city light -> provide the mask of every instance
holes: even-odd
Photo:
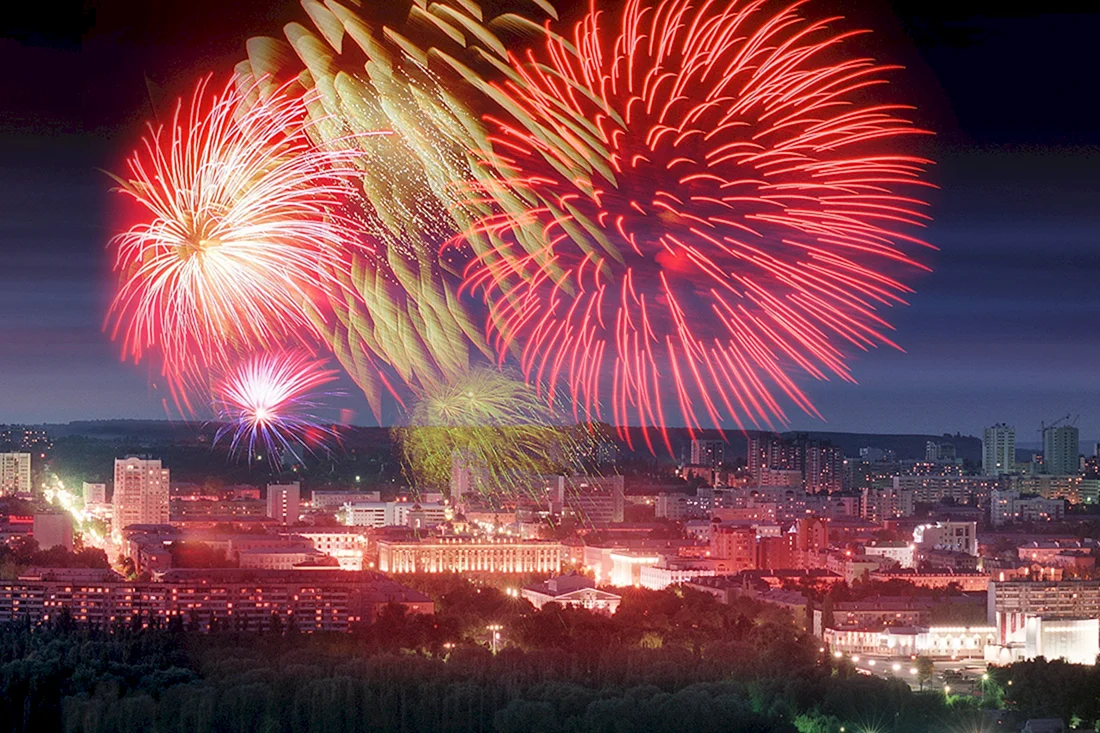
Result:
[[[503,630],[503,626],[499,624],[489,624],[486,628],[490,633],[490,642],[491,652],[495,655],[498,651],[499,645],[501,638],[501,631]]]

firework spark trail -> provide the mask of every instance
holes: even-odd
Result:
[[[471,491],[479,491],[488,498],[511,498],[534,491],[540,474],[579,472],[584,461],[594,452],[600,436],[593,426],[567,426],[563,414],[556,412],[530,387],[514,376],[491,367],[479,367],[446,381],[432,384],[421,390],[409,411],[408,424],[393,430],[413,485],[437,490],[448,486],[456,469],[471,471]]]
[[[213,406],[218,418],[226,423],[217,432],[215,443],[230,435],[230,453],[247,452],[250,463],[260,447],[273,463],[280,448],[296,453],[299,446],[313,451],[333,435],[332,430],[320,423],[315,411],[322,407],[320,389],[337,378],[337,372],[326,368],[326,362],[302,351],[267,352],[247,359],[230,369],[212,384]]]
[[[340,362],[362,388],[378,416],[384,394],[400,395],[406,385],[414,391],[441,381],[463,378],[477,352],[491,357],[480,326],[456,294],[463,262],[452,251],[441,257],[441,246],[490,211],[491,202],[471,201],[468,188],[483,175],[477,152],[490,147],[479,112],[487,100],[479,95],[457,94],[469,90],[439,58],[453,64],[472,63],[483,54],[502,61],[506,52],[498,33],[514,28],[541,33],[540,26],[515,14],[494,17],[471,0],[388,2],[385,14],[372,7],[302,0],[310,22],[286,25],[285,40],[255,37],[248,42],[248,58],[236,67],[243,79],[294,79],[313,94],[309,113],[318,123],[312,132],[327,143],[352,135],[359,174],[357,181],[369,205],[368,223],[376,251],[356,256],[347,285],[356,298],[336,297],[332,304],[337,318],[321,328]],[[356,138],[356,133],[381,127],[395,132],[386,138]],[[533,0],[539,15],[555,15],[552,7],[544,0]],[[261,97],[277,86],[271,81],[259,85]],[[404,18],[387,26],[380,17]]]
[[[905,117],[910,107],[880,100],[889,67],[848,53],[848,40],[857,33],[833,30],[838,20],[803,17],[803,1],[779,6],[773,1],[628,0],[609,34],[608,15],[592,7],[569,39],[548,32],[545,45],[497,66],[506,80],[491,84],[468,72],[465,78],[508,112],[488,118],[494,154],[485,155],[485,167],[501,173],[472,195],[538,202],[519,213],[508,208],[479,220],[472,232],[493,231],[496,247],[474,253],[463,287],[482,292],[490,308],[488,336],[503,360],[515,344],[527,379],[568,388],[576,413],[597,414],[608,396],[614,423],[666,426],[671,403],[686,426],[768,424],[787,419],[777,393],[808,413],[818,414],[792,373],[852,380],[844,351],[893,344],[878,309],[903,302],[909,288],[890,273],[921,269],[914,252],[928,246],[911,232],[926,223],[921,175],[930,161],[897,152],[911,136],[925,134]],[[599,373],[604,364],[612,372],[610,394]],[[654,450],[653,436],[646,429],[643,441]]]
[[[346,297],[343,281],[353,254],[364,249],[361,225],[349,214],[348,203],[356,195],[351,180],[359,174],[346,150],[313,144],[304,99],[279,88],[262,100],[231,83],[219,94],[207,94],[208,79],[197,84],[189,104],[177,103],[170,128],[151,126],[140,147],[128,161],[128,178],[118,178],[119,190],[140,204],[143,220],[111,241],[119,284],[107,318],[112,337],[121,339],[123,356],[138,361],[150,351],[159,351],[170,385],[189,410],[187,388],[204,381],[207,369],[231,362],[233,355],[316,332],[318,309],[335,296]]]

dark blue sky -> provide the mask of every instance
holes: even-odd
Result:
[[[1017,424],[1020,442],[1035,442],[1039,421],[1079,413],[1082,438],[1100,438],[1100,119],[1096,93],[1095,39],[1100,37],[1100,15],[1061,14],[1058,1],[1035,6],[1045,14],[1009,14],[1000,3],[957,0],[946,13],[927,2],[816,1],[876,28],[877,55],[909,66],[897,83],[911,84],[925,124],[936,130],[934,179],[939,185],[929,239],[940,248],[933,273],[920,280],[911,307],[892,314],[905,354],[879,350],[853,359],[858,386],[835,383],[806,385],[829,423],[794,416],[793,427],[878,432],[978,432],[983,425],[1002,420]],[[66,13],[31,9],[0,21],[0,63],[7,71],[0,83],[0,422],[49,422],[115,417],[164,417],[161,399],[144,367],[120,364],[116,348],[100,331],[108,295],[104,246],[111,233],[108,181],[99,169],[116,167],[150,108],[144,78],[151,79],[155,98],[207,71],[228,72],[250,34],[273,34],[299,11],[292,0],[276,11],[253,9],[224,14],[234,4],[170,0],[156,3],[102,0]],[[362,422],[370,422],[364,401],[351,397]]]

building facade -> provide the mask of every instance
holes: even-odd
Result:
[[[1002,423],[985,428],[983,438],[983,473],[988,476],[995,476],[1012,473],[1015,469],[1015,428]]]
[[[82,490],[85,507],[89,505],[102,505],[107,503],[107,488],[105,483],[95,483],[83,482]]]
[[[1061,521],[1065,515],[1065,501],[1061,499],[1050,499],[1039,497],[1031,497],[1021,498],[1020,492],[1016,490],[992,491],[990,506],[990,519],[993,526],[999,526],[1012,522],[1044,522]]]
[[[541,609],[547,602],[612,615],[616,612],[621,601],[621,596],[596,588],[594,582],[582,576],[566,575],[551,578],[545,582],[524,587],[520,592],[521,597],[529,601],[537,609]]]
[[[755,527],[729,526],[718,525],[712,529],[710,546],[712,559],[726,561],[725,566],[730,568],[732,572],[755,569],[757,557],[756,545],[757,541],[757,531]]]
[[[9,453],[0,453],[0,495],[12,495],[20,493],[31,493],[31,453],[19,452],[11,452]]]
[[[902,488],[895,486],[887,487],[868,487],[863,489],[861,507],[861,516],[869,521],[880,522],[889,519],[912,516],[915,510],[914,490],[910,488]]]
[[[278,485],[269,484],[267,488],[267,516],[284,525],[296,524],[299,520],[300,514],[300,482]]]
[[[118,532],[133,524],[169,524],[169,469],[163,468],[160,460],[149,460],[132,457],[115,461],[113,507],[114,530]]]
[[[948,521],[919,525],[914,531],[914,543],[919,547],[965,553],[974,556],[978,555],[977,530],[976,522],[961,522]]]
[[[1079,475],[1062,475],[1041,474],[1014,476],[1010,482],[1011,488],[1022,494],[1037,494],[1046,499],[1064,499],[1072,504],[1096,504],[1100,499],[1100,479],[1086,478]]]
[[[566,550],[560,542],[452,537],[434,537],[421,540],[397,541],[381,540],[377,542],[379,571],[391,573],[442,573],[447,572],[504,574],[509,573],[559,573]]]
[[[434,604],[428,597],[375,573],[352,573],[335,570],[303,573],[258,570],[216,569],[167,571],[160,582],[130,582],[109,571],[60,569],[29,572],[15,581],[0,581],[0,623],[27,620],[33,625],[49,622],[65,609],[75,623],[105,628],[117,623],[148,626],[154,616],[164,623],[178,617],[186,627],[207,631],[213,622],[229,628],[257,630],[272,627],[275,615],[283,627],[292,622],[302,631],[350,631],[356,624],[370,622],[387,603],[401,604],[408,613],[434,613]]]
[[[1079,429],[1075,426],[1067,425],[1056,427],[1044,427],[1043,432],[1043,473],[1055,475],[1067,475],[1079,473]]]
[[[376,491],[361,492],[339,491],[313,491],[311,497],[311,507],[316,510],[328,510],[334,512],[340,509],[346,504],[353,504],[365,502],[380,502],[380,492]]]
[[[723,463],[726,442],[721,440],[692,439],[690,443],[689,464],[695,466],[717,467]]]

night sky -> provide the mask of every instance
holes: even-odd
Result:
[[[821,9],[846,15],[876,31],[872,44],[877,57],[909,67],[894,79],[921,108],[920,122],[938,133],[932,144],[935,222],[927,238],[943,250],[933,258],[934,272],[918,281],[911,307],[890,314],[906,354],[879,349],[852,361],[858,384],[805,384],[828,423],[794,415],[792,428],[864,432],[960,432],[974,434],[997,420],[1016,424],[1019,443],[1037,442],[1039,421],[1079,413],[1082,440],[1100,438],[1100,120],[1096,89],[1096,39],[1100,37],[1100,14],[1071,15],[1078,3],[1047,1],[1026,14],[1005,10],[1012,3],[956,0],[947,11],[926,0],[815,0]],[[102,169],[117,169],[145,119],[206,72],[228,75],[249,35],[279,35],[282,24],[303,15],[295,2],[89,1],[84,5],[22,2],[0,18],[0,242],[0,423],[164,416],[160,393],[151,387],[148,367],[119,363],[118,348],[100,331],[110,290],[104,246],[112,233],[110,182]],[[371,423],[365,400],[350,398],[360,422]]]

